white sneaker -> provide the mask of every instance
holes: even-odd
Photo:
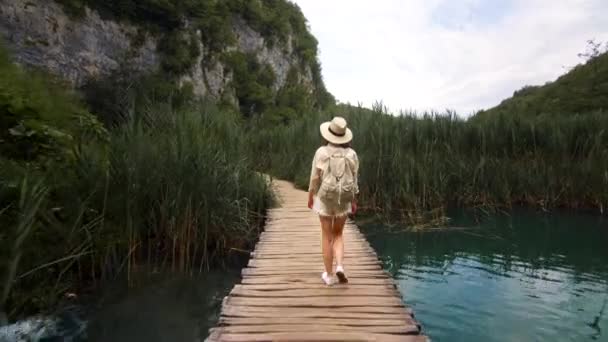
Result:
[[[326,272],[323,272],[321,276],[322,279],[327,286],[331,286],[333,283],[332,277]]]
[[[336,269],[336,275],[338,278],[340,283],[348,283],[348,279],[345,272],[343,267],[340,264]]]

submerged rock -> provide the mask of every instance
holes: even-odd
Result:
[[[0,342],[49,342],[54,341],[71,342],[84,341],[87,339],[86,332],[88,323],[83,318],[83,313],[81,309],[75,307],[71,307],[64,310],[55,317],[38,316],[19,321],[13,324],[0,327]]]
[[[55,334],[57,323],[55,319],[42,317],[32,318],[17,322],[13,324],[2,327],[0,327],[0,342],[20,342],[39,341],[47,338]]]

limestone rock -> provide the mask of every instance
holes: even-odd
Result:
[[[102,78],[108,76],[123,66],[128,65],[130,70],[145,72],[152,72],[159,69],[161,59],[160,54],[157,50],[160,38],[152,36],[136,26],[128,23],[115,21],[101,16],[95,11],[87,8],[83,17],[74,18],[65,13],[63,7],[51,0],[0,0],[0,35],[19,64],[42,68],[69,81],[76,87],[80,87],[92,78]],[[284,44],[276,44],[270,47],[260,33],[254,30],[241,18],[236,17],[233,21],[233,31],[236,38],[236,45],[228,47],[228,51],[236,51],[255,54],[259,62],[271,66],[276,78],[273,87],[275,92],[285,85],[291,67],[296,66],[301,69],[301,61],[294,55],[291,38]],[[218,58],[209,57],[201,38],[198,40],[200,55],[191,69],[179,77],[179,84],[192,84],[195,95],[217,99],[224,98],[236,104],[235,90],[230,88],[232,76]],[[311,92],[313,88],[312,73],[307,66],[299,76],[299,81],[309,87]],[[197,35],[202,36],[200,30]]]

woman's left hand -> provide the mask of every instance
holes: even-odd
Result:
[[[313,208],[314,200],[313,201],[313,196],[311,195],[309,195],[308,202],[308,208],[311,209]]]

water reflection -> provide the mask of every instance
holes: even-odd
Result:
[[[165,280],[156,281],[145,287],[125,293],[121,291],[119,296],[105,300],[103,305],[93,316],[89,325],[87,333],[90,341],[111,341],[115,342],[126,341],[134,342],[169,341],[201,341],[206,338],[208,330],[216,324],[220,310],[223,297],[228,294],[230,289],[239,278],[238,270],[212,272],[196,277],[169,277]]]
[[[387,270],[395,276],[408,304],[413,306],[426,331],[436,341],[514,341],[549,340],[553,341],[608,340],[608,319],[605,306],[608,298],[608,222],[598,217],[566,214],[540,215],[520,210],[510,216],[499,216],[486,219],[480,224],[460,212],[454,215],[454,225],[476,227],[464,230],[423,233],[388,233],[380,225],[364,225],[363,229],[384,263]]]

